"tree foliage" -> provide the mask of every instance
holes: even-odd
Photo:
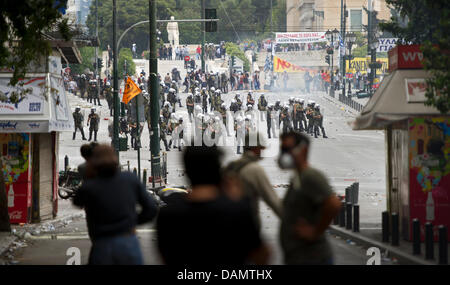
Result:
[[[399,12],[398,16],[392,17],[390,22],[381,24],[382,29],[392,33],[395,36],[399,38],[399,42],[406,44],[410,42],[414,44],[420,44],[423,52],[424,58],[423,64],[425,69],[430,71],[432,75],[431,79],[427,80],[428,88],[426,95],[427,99],[424,105],[435,106],[442,114],[447,114],[450,109],[450,75],[449,71],[450,61],[450,36],[448,31],[450,30],[450,2],[446,0],[386,0],[386,2],[394,7]]]
[[[79,49],[82,59],[82,63],[80,64],[70,64],[71,72],[75,74],[80,74],[84,73],[88,68],[90,71],[94,71],[94,67],[93,63],[95,62],[95,48],[93,47],[83,47]]]
[[[270,22],[270,0],[211,0],[206,2],[206,8],[215,8],[219,19],[217,33],[206,33],[206,41],[217,43],[221,41],[230,41],[235,42],[257,37],[270,36],[271,27]],[[157,16],[159,20],[168,19],[173,16],[177,19],[201,19],[200,0],[157,0]],[[140,21],[148,20],[149,14],[148,0],[130,0],[126,1],[117,1],[117,38],[130,26]],[[98,0],[99,34],[101,46],[105,50],[108,44],[112,47],[112,0]],[[131,47],[133,43],[137,44],[138,55],[149,48],[149,24],[144,24],[130,30],[124,37],[120,47]],[[180,39],[180,44],[197,44],[201,42],[201,23],[179,23]],[[273,0],[273,31],[286,31],[286,0]],[[92,1],[90,12],[86,22],[91,34],[95,34],[95,1]],[[158,23],[158,28],[161,32],[163,41],[168,43],[167,23]]]
[[[65,8],[67,1],[43,0],[24,0],[12,1],[0,0],[0,66],[14,69],[13,76],[10,81],[10,85],[16,85],[20,77],[24,77],[30,63],[51,52],[51,47],[43,34],[48,31],[59,31],[64,40],[70,40],[70,34],[67,19],[62,19],[62,15],[58,9]]]
[[[225,44],[226,52],[230,57],[233,56],[234,56],[242,60],[244,64],[244,71],[249,71],[250,69],[250,63],[244,52],[239,48],[239,46],[233,43],[229,42],[228,42]]]
[[[136,67],[134,62],[133,59],[131,49],[127,48],[122,48],[119,53],[118,64],[118,76],[120,77],[126,74],[130,75],[130,76],[134,75],[136,71]],[[125,67],[126,69],[126,73],[124,73],[125,71]]]

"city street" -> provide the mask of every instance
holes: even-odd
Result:
[[[308,95],[283,92],[276,93],[266,93],[266,97],[271,104],[279,99],[283,102],[293,96],[315,101],[320,104],[324,117],[324,126],[329,139],[311,137],[312,143],[310,158],[312,165],[325,173],[337,194],[345,194],[344,188],[356,181],[360,183],[361,228],[380,228],[380,214],[385,208],[384,136],[382,132],[352,131],[347,123],[353,119],[353,111],[332,101],[322,91]],[[73,219],[70,223],[55,231],[33,235],[27,246],[17,251],[14,258],[21,264],[65,264],[69,257],[66,252],[69,247],[78,247],[81,251],[82,263],[86,263],[90,245],[85,220],[79,217]],[[291,173],[279,169],[276,161],[278,153],[279,143],[277,138],[268,140],[270,145],[263,153],[264,158],[260,163],[266,171],[279,197],[283,198]],[[368,258],[365,249],[351,241],[346,241],[331,234],[327,234],[333,246],[336,264],[365,264]],[[261,205],[261,216],[263,223],[263,236],[272,249],[271,264],[282,264],[281,251],[278,244],[278,234],[279,222],[267,205]],[[60,136],[60,150],[59,167],[63,170],[65,154],[69,157],[70,166],[75,167],[83,161],[78,149],[84,142],[78,133],[77,140],[72,140],[72,133],[66,132]],[[145,258],[145,264],[161,264],[155,245],[156,233],[153,229],[153,223],[139,228],[138,233]],[[175,149],[168,152],[169,185],[187,185],[180,159],[182,153]],[[101,118],[99,137],[99,143],[110,143],[106,127],[112,118],[104,115],[109,115],[106,102],[102,100],[102,107],[96,106]],[[142,136],[141,167],[149,170],[149,145],[148,130],[145,125]],[[121,165],[129,161],[132,169],[137,166],[137,155],[135,150],[120,153]],[[69,201],[59,200],[59,211],[66,215],[83,213],[82,211],[73,207]],[[231,145],[224,148],[226,152],[225,163],[237,158],[236,149],[233,145],[233,137],[228,137],[226,142]],[[91,105],[73,95],[68,95],[72,108],[78,105],[88,113]],[[185,122],[189,122],[185,106],[186,93],[181,95],[184,108],[177,108],[177,113],[185,117]],[[221,95],[228,105],[236,92]],[[260,122],[260,133],[267,134],[265,122]],[[246,98],[247,92],[240,91],[241,97]],[[259,98],[259,92],[254,92],[255,99]]]

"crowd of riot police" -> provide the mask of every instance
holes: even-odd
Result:
[[[259,99],[249,90],[245,99],[241,98],[241,94],[236,92],[228,107],[222,96],[228,92],[228,81],[226,75],[215,73],[204,73],[199,70],[188,72],[184,83],[187,95],[185,102],[189,121],[192,125],[194,137],[208,137],[213,139],[217,142],[224,141],[226,136],[232,136],[230,126],[238,143],[243,140],[245,133],[258,128],[260,122],[266,122],[268,138],[276,138],[278,133],[282,133],[294,130],[307,133],[316,138],[321,135],[323,138],[327,138],[323,124],[323,116],[319,107],[314,101],[291,97],[284,105],[278,98],[274,103],[269,103],[264,93],[259,93]],[[177,109],[183,107],[180,96],[181,79],[178,71],[174,67],[171,77],[169,73],[163,78],[159,77],[160,86],[159,91],[161,113],[159,120],[160,136],[166,151],[176,147],[181,151],[184,140],[186,126],[181,115],[176,113]],[[119,127],[120,135],[127,137],[131,135],[131,148],[141,147],[140,138],[143,128],[143,123],[137,124],[135,116],[131,116],[137,100],[133,100],[130,104],[124,106],[126,114],[120,118]],[[148,91],[148,81],[143,70],[136,81],[142,91],[145,119],[151,134],[150,98]],[[96,141],[100,118],[93,108],[88,119],[89,130],[91,139],[93,133]],[[107,101],[111,117],[113,112],[113,96],[109,80],[101,89],[101,93]],[[84,140],[83,123],[83,117],[78,107],[73,115],[75,122],[75,131],[73,136],[75,140],[76,130],[80,130]],[[95,80],[90,80],[87,99],[90,103],[93,98],[95,104],[97,99],[100,106]],[[85,92],[80,88],[81,97],[85,98]],[[112,137],[112,126],[110,122],[109,131]],[[239,146],[236,151],[240,153]]]

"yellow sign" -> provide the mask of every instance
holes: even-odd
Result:
[[[142,92],[142,91],[133,80],[129,77],[128,77],[124,92],[122,102],[126,104],[133,98]]]
[[[369,69],[370,57],[369,59],[362,57],[355,57],[350,63],[350,67],[349,65],[349,61],[346,61],[346,72],[348,73],[352,73],[354,74],[359,71],[362,74],[366,74],[368,69]],[[382,63],[381,69],[377,69],[377,75],[381,75],[387,72],[388,66],[388,58],[381,58],[377,59],[377,61]]]
[[[274,55],[273,60],[274,68],[274,72],[283,73],[281,72],[295,73],[299,73],[308,71],[313,72],[314,70],[312,69],[301,67],[290,63]]]

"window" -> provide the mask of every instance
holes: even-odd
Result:
[[[361,31],[362,27],[362,10],[350,10],[350,30],[353,31]]]

